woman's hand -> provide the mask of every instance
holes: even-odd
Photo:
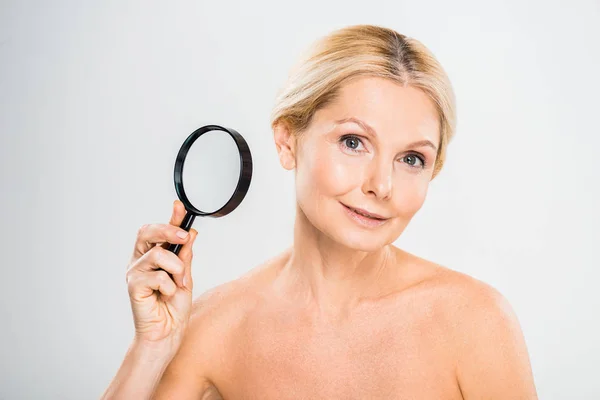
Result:
[[[189,233],[178,227],[186,214],[182,201],[176,200],[173,205],[173,212],[169,224],[148,224],[140,227],[131,260],[128,266],[126,277],[135,326],[135,341],[143,346],[159,347],[175,353],[179,347],[188,324],[191,308],[193,283],[191,274],[192,246],[198,233],[192,228]],[[175,243],[183,244],[178,256],[167,250],[168,246]],[[181,238],[178,234],[186,236]]]

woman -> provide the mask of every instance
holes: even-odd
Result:
[[[420,42],[383,27],[360,25],[338,30],[319,40],[293,70],[272,111],[272,128],[281,166],[295,172],[297,206],[293,246],[240,278],[211,289],[192,302],[191,250],[197,233],[193,228],[187,236],[178,226],[185,213],[182,203],[176,200],[170,223],[146,225],[140,229],[127,277],[136,331],[135,338],[104,398],[221,399],[537,399],[527,350],[519,323],[507,301],[494,288],[471,277],[410,254],[392,245],[424,202],[430,181],[438,174],[444,162],[446,147],[455,130],[455,102],[451,84],[435,57]],[[166,243],[184,243],[179,257],[165,250]]]

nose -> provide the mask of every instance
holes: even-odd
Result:
[[[373,160],[363,184],[363,193],[367,195],[373,194],[378,198],[382,200],[386,200],[390,198],[392,193],[392,185],[393,163],[382,161]]]

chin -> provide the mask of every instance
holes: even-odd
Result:
[[[337,240],[339,244],[343,245],[343,246],[353,250],[367,252],[373,252],[382,249],[385,245],[389,244],[387,241],[371,233],[367,233],[366,235],[344,235]]]
[[[399,235],[395,232],[398,228],[398,220],[393,218],[388,220],[382,225],[374,228],[361,226],[347,216],[344,211],[330,209],[329,218],[319,219],[325,223],[315,227],[335,242],[343,246],[356,251],[372,252],[377,251],[396,240]]]
[[[349,227],[344,224],[331,227],[331,230],[327,235],[340,244],[350,249],[359,251],[370,252],[378,251],[388,244],[392,243],[395,239],[390,237],[388,229],[384,229],[368,231],[353,227]]]

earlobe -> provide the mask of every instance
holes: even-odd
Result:
[[[291,170],[295,168],[295,161],[292,157],[286,156],[280,156],[280,162],[283,167],[288,170]]]
[[[294,138],[288,125],[284,122],[279,122],[273,127],[273,131],[276,148],[278,153],[281,165],[288,170],[295,168],[295,153]]]

